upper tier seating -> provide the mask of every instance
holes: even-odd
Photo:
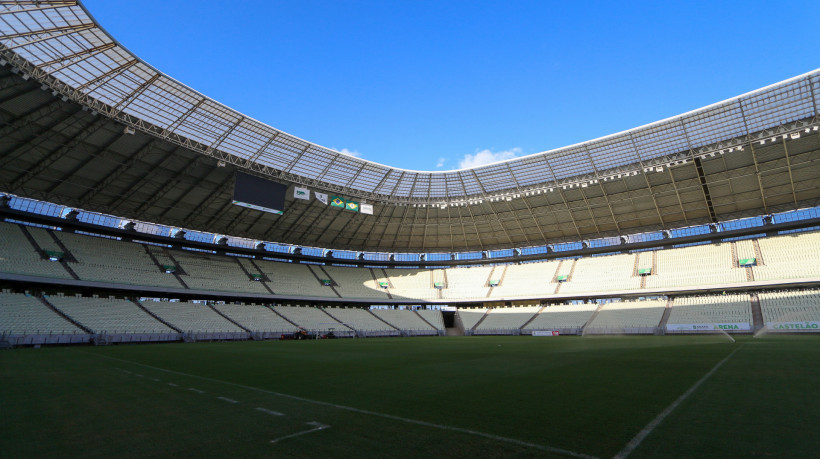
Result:
[[[722,244],[711,244],[664,250],[657,250],[657,271],[646,277],[646,288],[681,287],[701,285],[734,284],[746,282],[746,269],[734,267],[735,262],[732,258],[731,243]]]
[[[214,304],[213,307],[218,311],[245,328],[254,332],[265,332],[288,333],[296,332],[298,328],[275,313],[267,306],[252,304],[239,305],[233,304]]]
[[[0,296],[0,334],[24,335],[29,334],[82,334],[86,333],[42,303],[39,299],[23,294],[3,292]]]
[[[203,304],[187,302],[168,302],[164,301],[158,302],[146,301],[141,303],[145,308],[183,332],[222,332],[239,333],[244,331],[217,313],[208,306]]]
[[[69,317],[96,333],[176,333],[174,330],[161,323],[141,309],[134,303],[128,300],[77,296],[64,296],[59,294],[47,297],[50,303]]]
[[[7,273],[31,275],[50,278],[71,279],[70,275],[60,263],[44,260],[27,239],[19,225],[0,222],[0,270]]]
[[[469,268],[455,268],[446,270],[446,288],[442,289],[442,298],[447,299],[479,299],[486,298],[489,290],[488,282],[488,278],[493,267],[471,267]],[[498,271],[500,272],[502,268],[499,266]]]
[[[616,290],[632,290],[639,289],[641,284],[641,278],[634,274],[636,259],[636,254],[620,254],[606,256],[582,258],[577,260],[573,273],[570,279],[561,286],[560,292],[564,294],[584,292],[598,292]]]
[[[137,285],[148,285],[178,288],[183,288],[172,275],[162,273],[146,252],[142,245],[105,238],[62,232],[56,232],[57,236],[78,262],[69,264],[73,271],[83,280],[107,282]]]
[[[388,279],[391,285],[390,292],[394,299],[434,299],[438,298],[438,294],[437,290],[433,288],[433,275],[430,270],[414,269],[384,269],[388,275]]]
[[[203,253],[180,251],[169,251],[168,253],[174,258],[186,274],[180,276],[190,289],[228,291],[267,294],[268,292],[260,282],[252,280],[242,269],[235,257],[229,256],[222,256]]]
[[[679,297],[674,299],[667,324],[706,324],[729,323],[747,323],[751,325],[753,322],[750,299],[748,294],[729,294],[725,295],[718,295]]]
[[[763,261],[753,268],[755,280],[772,280],[796,278],[820,278],[820,231],[809,233],[799,233],[759,239],[758,241],[762,254]]]
[[[264,260],[255,260],[255,262],[260,268],[271,280],[269,284],[274,293],[279,294],[287,294],[305,297],[329,297],[336,298],[336,296],[331,288],[321,285],[307,264],[275,262]]]
[[[554,293],[555,285],[552,281],[560,262],[556,261],[550,261],[548,262],[537,262],[518,265],[508,265],[502,283],[492,289],[491,298],[523,297],[537,297]]]
[[[369,298],[388,299],[387,290],[380,287],[374,279],[371,270],[367,268],[339,267],[329,266],[325,266],[324,269],[337,284],[336,289],[344,298]]]

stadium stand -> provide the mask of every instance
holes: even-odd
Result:
[[[345,298],[363,298],[386,299],[388,298],[386,289],[379,287],[370,270],[366,269],[347,267],[341,267],[325,266],[325,270],[337,284],[335,289]]]
[[[483,319],[489,310],[489,308],[459,308],[456,313],[460,319],[464,329],[466,332],[475,328],[478,323]]]
[[[422,309],[417,309],[415,312],[426,321],[432,325],[438,330],[443,332],[445,328],[441,311],[440,310]]]
[[[189,302],[147,301],[140,302],[147,310],[195,339],[229,339],[234,335],[241,335],[246,334],[244,330],[223,317],[205,304]]]
[[[635,290],[640,288],[641,281],[639,277],[633,274],[636,255],[632,254],[609,255],[611,256],[581,258],[577,260],[571,279],[562,285],[560,292],[564,294],[586,292],[599,292],[615,290]]]
[[[727,243],[711,244],[657,251],[657,271],[646,277],[646,288],[683,287],[698,285],[741,284],[747,281],[745,269],[736,268],[732,255],[731,244]]]
[[[384,280],[389,282],[391,286],[389,290],[394,299],[415,299],[430,300],[438,298],[438,294],[437,290],[433,288],[433,276],[430,270],[412,269],[384,269],[388,277]]]
[[[269,293],[260,282],[253,280],[243,272],[235,257],[180,251],[169,251],[169,255],[175,260],[185,273],[180,276],[188,287],[192,289],[244,292],[248,292],[264,294]]]
[[[541,306],[521,306],[517,307],[510,307],[494,308],[490,309],[484,320],[476,327],[473,334],[517,334],[521,328],[528,321],[541,309]]]
[[[319,308],[297,306],[281,305],[273,306],[273,310],[289,321],[313,333],[320,333],[324,334],[332,330],[338,336],[351,336],[355,333],[353,330],[332,317]]]
[[[182,287],[173,276],[162,273],[145,251],[141,245],[100,237],[62,232],[57,232],[56,235],[69,250],[76,262],[70,264],[72,270],[83,280],[109,282],[136,285],[148,285],[178,288]]]
[[[747,324],[743,331],[749,331],[753,323],[749,294],[726,294],[724,295],[706,295],[678,297],[674,298],[667,323],[667,331],[674,331],[675,325],[691,325],[704,324],[708,325],[725,324]]]
[[[604,304],[590,322],[584,329],[584,333],[598,334],[625,333],[652,333],[656,332],[666,306],[667,300],[629,300]]]
[[[486,298],[489,291],[488,278],[493,267],[488,266],[486,267],[454,268],[446,270],[447,278],[446,288],[442,290],[442,298],[447,299],[477,299]],[[441,272],[445,270],[435,270],[434,273]]]
[[[820,278],[820,236],[820,231],[793,234],[762,238],[758,240],[763,259],[763,265],[759,264],[752,269],[756,280],[767,280],[813,278]]]
[[[412,336],[421,335],[435,335],[439,332],[413,311],[406,309],[371,309],[370,312],[402,332]]]
[[[359,337],[388,336],[398,336],[400,333],[396,328],[382,320],[365,309],[329,306],[324,308],[324,312],[355,331]]]
[[[70,279],[71,275],[66,271],[60,263],[46,260],[36,250],[27,239],[21,227],[15,224],[0,222],[0,268],[3,272],[61,279]]]
[[[811,289],[809,290],[765,292],[758,293],[764,323],[768,330],[773,331],[796,332],[820,332],[820,289]]]
[[[253,304],[213,304],[213,308],[236,323],[249,330],[254,333],[262,333],[264,337],[276,337],[284,333],[291,333],[296,332],[299,328],[275,313],[268,306]]]
[[[504,281],[492,290],[491,294],[491,298],[525,297],[539,297],[553,293],[555,288],[555,284],[550,284],[560,263],[557,261],[550,261],[548,262],[541,262],[529,263],[518,265],[508,265]]]
[[[568,305],[552,304],[547,306],[527,324],[522,327],[522,333],[531,335],[533,331],[558,331],[563,334],[575,334],[580,333],[581,329],[589,320],[599,307],[599,304],[589,303],[587,304],[580,304]]]
[[[59,294],[47,296],[48,301],[67,316],[75,320],[95,333],[116,334],[176,334],[176,331],[159,322],[137,306],[134,302],[127,300],[112,298],[84,297],[80,295],[68,296]]]
[[[290,263],[275,262],[264,260],[255,260],[255,262],[266,276],[271,279],[269,284],[272,290],[278,294],[288,294],[307,297],[326,297],[331,298],[336,296],[331,288],[321,285],[319,281],[307,265]]]
[[[74,325],[44,304],[37,298],[26,294],[3,292],[0,296],[0,334],[7,335],[44,335],[67,334],[85,334],[85,331]]]
[[[29,233],[40,248],[45,251],[62,252],[62,248],[57,243],[51,235],[46,229],[37,227],[26,227],[25,230]]]

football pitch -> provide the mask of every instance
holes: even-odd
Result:
[[[700,336],[584,337],[453,337],[209,343],[30,348],[0,351],[0,405],[4,420],[0,436],[0,450],[5,457],[72,456],[216,456],[241,455],[281,457],[735,457],[743,456],[808,457],[820,452],[820,336],[790,336],[736,337],[736,343],[723,335]]]

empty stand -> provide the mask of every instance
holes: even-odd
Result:
[[[216,338],[220,334],[228,335],[233,334],[243,334],[243,330],[221,316],[205,304],[188,302],[146,301],[141,303],[145,308],[175,327],[189,334],[194,334],[201,338]]]
[[[369,298],[388,299],[387,290],[380,287],[374,279],[370,270],[361,268],[325,266],[325,270],[337,284],[335,288],[344,298]]]
[[[701,286],[729,284],[738,284],[746,282],[746,273],[744,269],[735,267],[736,262],[733,257],[730,243],[711,244],[657,251],[657,270],[646,278],[646,288]]]
[[[184,274],[180,276],[188,287],[192,289],[227,291],[267,294],[268,290],[258,281],[252,280],[242,269],[234,257],[195,252],[177,251],[168,252],[183,270]]]
[[[530,334],[534,331],[558,331],[565,334],[571,334],[580,333],[581,329],[594,313],[599,306],[596,304],[578,304],[574,305],[550,305],[544,308],[536,317],[521,329],[523,333]]]
[[[460,318],[465,331],[465,332],[471,330],[482,320],[489,310],[488,308],[459,308],[456,313]]]
[[[820,289],[810,289],[812,290],[792,291],[760,292],[758,296],[765,326],[771,331],[792,332],[820,332]]]
[[[396,328],[390,325],[365,309],[357,308],[333,307],[327,307],[323,310],[331,316],[347,326],[355,330],[360,337],[373,336],[398,336],[399,332]]]
[[[440,310],[423,309],[419,309],[414,311],[427,322],[439,330],[443,332],[445,329],[442,314]]]
[[[432,287],[432,276],[430,270],[412,269],[384,269],[391,285],[390,292],[394,299],[415,299],[430,300],[438,298],[438,291]]]
[[[90,236],[70,233],[58,232],[57,236],[70,251],[76,261],[70,264],[73,271],[83,280],[139,285],[145,285],[178,288],[183,288],[173,276],[161,272],[141,245],[128,242],[123,242],[107,238]]]
[[[474,334],[518,334],[521,327],[531,319],[541,308],[540,304],[539,306],[526,306],[512,307],[492,308],[481,323],[475,327]]]
[[[454,268],[446,270],[447,276],[446,288],[442,290],[442,298],[447,299],[481,299],[486,298],[489,291],[489,287],[486,283],[493,267],[488,266],[486,267]],[[445,270],[434,270],[434,273],[440,271]]]
[[[289,306],[280,306],[272,308],[279,314],[291,322],[313,333],[325,333],[332,331],[336,334],[342,336],[354,334],[352,330],[320,309],[311,307]]]
[[[603,306],[595,317],[584,329],[584,333],[655,333],[665,310],[667,301],[663,300],[627,301],[608,303]]]
[[[45,260],[30,242],[18,225],[0,222],[0,268],[1,272],[63,279],[71,279],[72,277],[60,263]]]
[[[212,307],[243,327],[256,333],[267,333],[266,337],[274,337],[286,333],[291,333],[296,332],[298,328],[281,317],[266,306],[254,304],[245,304],[241,305],[233,304],[213,304]]]
[[[59,294],[48,297],[48,301],[63,313],[90,329],[95,333],[118,334],[128,333],[175,334],[175,331],[156,320],[131,301],[112,298],[102,298],[77,296],[64,296]]]
[[[727,294],[725,295],[709,295],[678,297],[674,298],[667,322],[667,331],[675,331],[676,325],[705,325],[709,327],[693,327],[691,331],[699,329],[703,330],[714,329],[716,325],[745,324],[748,328],[741,327],[738,331],[750,331],[753,320],[749,294]]]
[[[816,279],[820,278],[820,230],[816,232],[792,234],[760,239],[757,241],[762,255],[765,260],[765,264],[756,266],[752,269],[756,280],[777,280],[782,279],[807,278]]]
[[[0,296],[0,334],[18,335],[81,334],[86,334],[86,332],[62,317],[43,303],[37,298],[25,294],[2,292]]]
[[[555,285],[551,283],[556,274],[560,261],[551,261],[549,262],[541,262],[529,263],[518,265],[508,265],[506,271],[503,283],[492,290],[491,294],[491,298],[527,297],[537,297],[547,295],[553,293]]]
[[[278,294],[286,294],[307,297],[321,297],[336,298],[335,294],[329,287],[325,287],[320,284],[306,265],[295,263],[289,263],[275,262],[264,260],[255,260],[255,264],[261,269],[263,273],[271,279],[270,284],[272,290]]]
[[[409,335],[436,335],[438,330],[434,328],[413,311],[406,309],[373,309],[369,311],[384,321],[388,323],[397,329]]]
[[[561,294],[567,294],[585,292],[599,292],[615,290],[635,290],[640,288],[641,281],[639,277],[633,275],[636,258],[636,254],[620,254],[606,256],[581,258],[577,260],[571,278],[561,286]]]

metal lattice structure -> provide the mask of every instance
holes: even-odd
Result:
[[[818,110],[820,103],[820,70],[678,116],[588,142],[476,168],[442,172],[404,170],[345,155],[287,134],[223,105],[170,78],[137,57],[109,35],[77,1],[0,1],[0,117],[0,157],[6,166],[0,174],[0,190],[88,209],[162,224],[279,242],[358,250],[446,251],[518,247],[699,224],[816,204],[820,198]],[[247,170],[283,182],[374,204],[375,215],[352,214],[311,201],[288,199],[284,216],[267,215],[230,205],[234,169]]]

